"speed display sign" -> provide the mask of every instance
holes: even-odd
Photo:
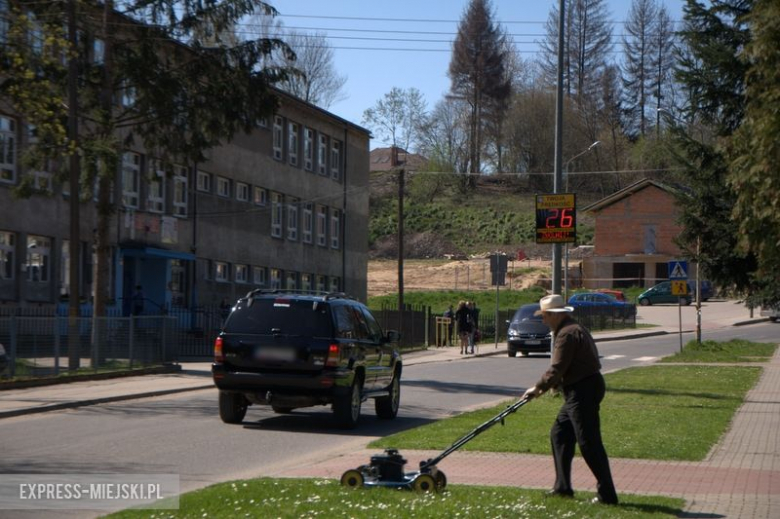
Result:
[[[575,194],[570,193],[562,194],[536,194],[536,243],[576,243],[576,213]]]

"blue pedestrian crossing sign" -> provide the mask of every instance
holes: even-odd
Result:
[[[669,261],[668,266],[669,280],[688,280],[687,267],[687,261]]]

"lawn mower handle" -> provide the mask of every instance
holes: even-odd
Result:
[[[503,411],[494,417],[480,425],[466,435],[459,439],[435,458],[420,462],[420,469],[421,471],[436,465],[447,456],[461,447],[472,439],[499,422],[503,425],[505,417],[515,412],[532,399],[525,397],[510,405]]]

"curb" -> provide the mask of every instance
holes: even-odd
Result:
[[[0,382],[0,391],[32,388],[53,385],[67,384],[77,382],[100,380],[105,380],[135,376],[140,376],[154,374],[165,374],[181,372],[182,368],[177,364],[172,364],[163,366],[148,368],[144,368],[128,371],[121,371],[76,375],[59,377],[22,380],[10,382]]]
[[[18,409],[10,411],[0,411],[0,419],[33,414],[43,413],[52,411],[76,408],[114,402],[159,396],[198,390],[214,388],[213,383],[208,385],[146,392],[85,400],[76,401],[47,405],[39,407]]]

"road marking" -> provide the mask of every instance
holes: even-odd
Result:
[[[602,358],[605,360],[615,360],[620,359],[625,357],[625,355],[610,355]]]
[[[653,361],[658,359],[658,357],[648,356],[646,357],[641,357],[633,359],[635,361],[644,362],[648,362]]]

